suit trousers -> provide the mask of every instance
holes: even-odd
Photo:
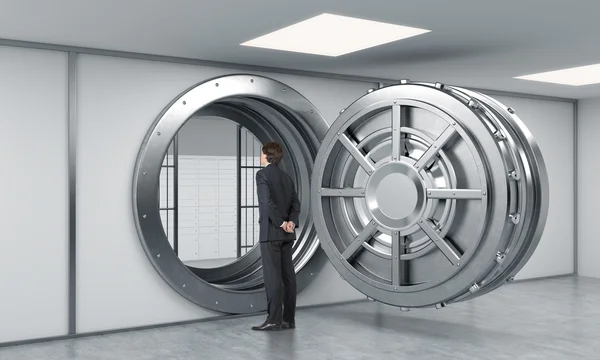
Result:
[[[268,314],[267,323],[280,325],[283,321],[295,323],[296,294],[297,290],[295,274],[292,258],[293,251],[292,248],[294,241],[285,240],[287,241],[272,241],[260,242],[260,247],[262,260],[264,281],[267,298]]]

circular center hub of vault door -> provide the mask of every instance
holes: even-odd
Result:
[[[425,194],[424,186],[417,171],[410,165],[398,162],[394,162],[385,165],[377,169],[370,177],[367,183],[366,192],[366,197],[368,208],[374,219],[382,225],[394,229],[403,229],[415,223],[423,209],[425,201],[424,192]]]
[[[418,197],[417,188],[413,181],[406,175],[398,173],[394,173],[384,177],[376,188],[376,200],[380,210],[386,216],[393,219],[402,219],[407,217],[414,211],[417,204]]]

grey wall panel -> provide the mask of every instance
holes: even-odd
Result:
[[[179,155],[225,156],[237,156],[237,124],[233,122],[220,119],[214,119],[205,117],[201,118],[194,117],[184,124],[179,133],[179,140],[178,147]]]
[[[257,73],[266,76],[268,76],[291,86],[312,102],[330,124],[338,117],[340,111],[348,106],[360,97],[366,94],[370,88],[377,88],[376,84],[372,83],[367,83],[300,76],[296,75],[261,73]]]
[[[79,332],[88,332],[202,318],[215,314],[198,307],[179,296],[158,275],[148,260],[138,239],[133,220],[131,195],[133,170],[139,148],[147,130],[161,110],[179,93],[196,82],[219,74],[218,70],[189,66],[83,55],[78,58],[78,175],[77,204],[78,248],[77,327]]]
[[[578,210],[578,233],[579,237],[578,252],[578,271],[580,275],[600,278],[600,262],[597,257],[600,252],[600,243],[597,232],[598,224],[598,217],[600,213],[600,189],[598,182],[600,175],[600,98],[583,100],[579,102],[578,117]]]
[[[493,97],[513,109],[529,129],[538,143],[546,164],[549,178],[549,209],[547,222],[543,235],[535,252],[527,264],[515,278],[522,279],[574,273],[574,239],[573,235],[574,227],[573,215],[574,207],[574,140],[573,103],[529,99],[500,96]]]
[[[298,306],[305,306],[326,304],[340,302],[357,300],[366,298],[366,296],[355,289],[344,280],[340,276],[334,267],[328,262],[317,277],[312,284],[299,295],[297,300]]]
[[[197,307],[175,293],[160,277],[149,263],[137,237],[132,216],[131,192],[133,168],[139,147],[149,126],[164,107],[184,89],[205,79],[232,72],[223,69],[85,55],[81,55],[78,64],[78,190],[77,194],[78,204],[78,331],[85,332],[204,318],[215,314]],[[365,92],[372,84],[273,74],[264,74],[282,81],[301,92],[310,100],[332,121],[340,110]],[[310,288],[306,300],[301,293],[297,302],[301,305],[359,299],[363,297],[338,276],[332,276],[333,269],[325,269],[315,285]]]
[[[0,46],[0,149],[2,172],[0,179],[0,228],[2,232],[0,247],[0,343],[42,337],[65,335],[68,331],[67,316],[68,294],[68,222],[67,113],[67,53],[4,47]]]

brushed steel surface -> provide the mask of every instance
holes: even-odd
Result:
[[[425,201],[425,185],[414,168],[406,165],[400,162],[391,162],[379,168],[376,172],[368,178],[365,191],[367,207],[369,211],[377,222],[382,225],[399,230],[403,230],[408,227],[415,225],[418,218],[424,209],[423,205]]]
[[[470,299],[493,290],[510,280],[527,261],[535,249],[544,228],[548,205],[548,180],[542,156],[534,139],[513,110],[485,95],[456,87],[440,84],[403,82],[369,92],[344,110],[330,128],[316,157],[312,183],[312,209],[315,216],[315,224],[322,246],[333,265],[347,281],[370,298],[388,304],[403,307],[442,307],[453,302]]]

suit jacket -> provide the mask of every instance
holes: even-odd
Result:
[[[296,240],[296,233],[287,233],[281,226],[284,221],[292,221],[298,226],[301,207],[294,184],[290,176],[274,164],[270,164],[257,172],[256,177],[257,191],[259,206],[259,221],[260,227],[259,242],[265,242],[267,241]]]

